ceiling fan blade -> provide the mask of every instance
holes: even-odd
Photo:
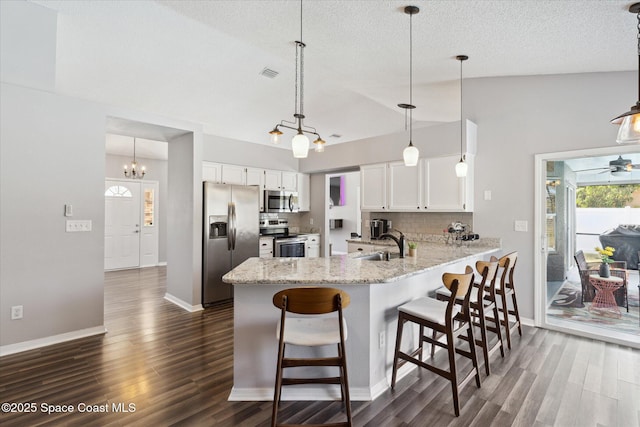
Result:
[[[590,171],[601,170],[604,172],[610,171],[613,169],[610,167],[601,167],[597,168],[594,168],[578,170],[574,171],[575,172],[583,172]]]

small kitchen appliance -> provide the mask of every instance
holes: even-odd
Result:
[[[392,221],[384,219],[371,219],[370,222],[370,235],[372,240],[379,240],[380,236],[391,231],[392,227]]]

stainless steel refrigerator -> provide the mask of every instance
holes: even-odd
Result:
[[[259,186],[246,186],[219,184],[204,181],[203,216],[203,263],[202,286],[202,305],[206,306],[233,298],[233,286],[223,282],[222,276],[250,257],[259,257]]]

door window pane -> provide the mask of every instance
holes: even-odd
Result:
[[[154,225],[154,189],[144,189],[144,219],[143,226],[149,227]]]

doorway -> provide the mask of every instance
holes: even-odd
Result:
[[[640,206],[633,196],[619,206],[604,208],[604,204],[594,209],[584,208],[585,187],[595,186],[608,196],[618,189],[637,188],[640,183],[640,154],[637,147],[621,146],[611,148],[536,155],[536,234],[541,237],[536,240],[535,263],[535,322],[537,326],[616,343],[640,347],[640,317],[638,300],[639,284],[638,271],[633,265],[638,260],[634,258],[627,264],[624,290],[627,295],[628,309],[620,303],[601,311],[587,295],[583,296],[585,278],[589,282],[589,276],[580,273],[574,259],[577,251],[583,251],[588,261],[594,261],[595,268],[601,262],[594,247],[601,246],[600,236],[619,226],[630,227],[640,227]],[[629,164],[623,170],[616,165],[620,158]]]
[[[105,183],[105,245],[104,270],[127,269],[158,265],[158,220],[157,216],[158,194],[158,181],[143,181],[107,179]]]

